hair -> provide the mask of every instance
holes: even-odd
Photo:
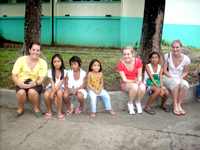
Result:
[[[159,59],[160,57],[160,56],[158,52],[157,52],[154,51],[150,53],[149,58],[149,59],[153,56],[151,55],[157,54]]]
[[[34,44],[37,45],[41,46],[40,47],[40,50],[42,50],[42,46],[40,42],[36,41],[34,41],[30,43],[29,48],[30,50]]]
[[[133,55],[134,52],[133,47],[129,45],[122,48],[122,54],[125,49],[129,49]]]
[[[181,47],[183,46],[182,41],[178,39],[174,39],[176,40],[173,40],[171,47],[173,44],[174,43],[179,43]]]
[[[54,67],[53,62],[54,58],[58,57],[61,61],[61,65],[60,69],[61,71],[61,75],[60,79],[63,79],[64,77],[64,70],[65,68],[63,60],[61,55],[60,54],[57,54],[53,55],[51,62],[52,72],[53,81],[55,82],[55,65]]]
[[[69,61],[69,65],[71,66],[71,62],[78,62],[80,68],[82,63],[82,62],[80,58],[77,56],[72,56]]]
[[[102,70],[102,67],[100,61],[96,59],[94,59],[90,62],[89,66],[89,70],[88,68],[89,72],[93,71],[92,68],[91,68],[94,63],[94,62],[98,62],[100,64],[100,68],[99,72],[103,71]]]

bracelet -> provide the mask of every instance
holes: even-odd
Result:
[[[38,84],[39,83],[35,82],[37,88],[38,85]]]

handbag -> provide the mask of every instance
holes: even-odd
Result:
[[[160,88],[160,82],[158,74],[154,74],[153,77]],[[146,82],[147,84],[151,86],[155,86],[151,79],[152,78],[148,78]]]

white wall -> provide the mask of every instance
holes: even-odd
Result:
[[[107,14],[117,17],[119,17],[120,16],[121,8],[120,9],[121,4],[119,3],[82,3],[84,4],[76,3],[57,3],[56,6],[57,6],[56,11],[57,9],[57,14],[54,15],[61,16],[65,16],[65,14],[69,14],[71,16],[105,16]]]
[[[179,24],[196,25],[200,25],[200,0],[166,0],[165,14],[164,23],[167,24]]]

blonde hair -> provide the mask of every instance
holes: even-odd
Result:
[[[127,49],[131,51],[132,55],[134,52],[133,47],[129,45],[122,48],[122,54],[123,52],[123,51]]]
[[[182,41],[178,39],[174,39],[176,40],[173,40],[171,47],[173,44],[174,43],[179,43],[181,47],[183,46]]]

